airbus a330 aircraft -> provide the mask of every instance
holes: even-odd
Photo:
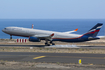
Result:
[[[18,36],[29,37],[29,41],[36,42],[40,42],[41,40],[45,40],[45,42],[46,40],[45,45],[49,46],[50,44],[55,45],[53,42],[53,41],[57,41],[70,42],[80,42],[94,40],[98,39],[100,38],[96,37],[101,28],[103,24],[101,23],[96,24],[92,29],[91,29],[86,33],[81,35],[77,34],[72,34],[72,32],[74,32],[78,30],[79,29],[73,30],[75,31],[61,32],[49,31],[43,30],[33,29],[18,27],[7,27],[2,30],[4,32],[10,35],[10,36],[15,35],[13,36]]]

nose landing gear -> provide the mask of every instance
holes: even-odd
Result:
[[[10,39],[12,39],[12,35],[10,35]]]

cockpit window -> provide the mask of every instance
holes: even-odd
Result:
[[[6,29],[5,27],[4,29]]]

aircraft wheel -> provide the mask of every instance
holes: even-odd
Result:
[[[50,46],[50,44],[47,44],[47,46]]]
[[[49,44],[45,43],[45,47],[46,46]]]
[[[55,45],[55,43],[52,43],[52,45]]]
[[[45,42],[45,46],[50,46],[50,44],[46,43]]]
[[[53,41],[50,41],[50,45],[52,42]]]

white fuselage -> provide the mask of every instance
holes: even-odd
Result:
[[[70,34],[61,32],[49,31],[44,30],[32,29],[28,28],[16,27],[7,27],[2,30],[2,31],[10,35],[20,36],[27,37],[38,35],[52,35],[50,34],[54,33],[54,36],[51,38],[76,38],[81,36],[82,35],[74,34]]]

